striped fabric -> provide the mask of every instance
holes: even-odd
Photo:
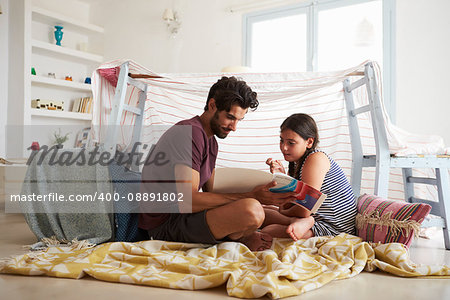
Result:
[[[395,242],[402,243],[409,247],[414,236],[420,228],[420,225],[431,210],[431,205],[418,203],[414,204],[405,202],[395,201],[389,201],[379,197],[365,194],[358,199],[357,209],[358,213],[357,218],[357,233],[364,241],[387,243]]]
[[[344,173],[337,163],[332,158],[327,155],[330,162],[330,169],[326,174],[320,191],[328,196],[327,197],[319,209],[313,216],[315,220],[315,223],[312,229],[315,236],[334,236],[342,233],[355,234],[355,227],[356,205],[355,197],[348,181]],[[300,172],[299,181],[302,178],[303,164]],[[308,156],[314,153],[324,151],[316,150],[311,152]]]
[[[276,159],[282,159],[278,144],[279,138],[279,127],[283,120],[291,114],[300,112],[309,114],[315,119],[321,134],[321,148],[333,157],[343,170],[346,176],[350,178],[351,168],[351,149],[342,82],[351,72],[362,69],[365,62],[347,70],[331,72],[277,73],[254,73],[232,74],[228,73],[200,74],[157,74],[132,61],[129,61],[129,73],[140,74],[158,75],[163,78],[138,79],[148,84],[148,92],[145,107],[145,118],[141,141],[148,143],[155,143],[159,135],[157,125],[172,125],[183,119],[188,119],[203,112],[209,88],[223,75],[241,77],[257,92],[260,105],[255,112],[249,112],[243,121],[239,123],[237,131],[232,133],[225,139],[219,141],[219,154],[216,167],[236,167],[266,170],[265,160],[269,157]],[[116,60],[102,65],[94,72],[92,84],[94,99],[93,119],[92,124],[94,142],[104,142],[106,130],[114,94],[118,67],[126,60]],[[134,125],[134,114],[125,113],[120,123],[121,128],[117,142],[122,150],[129,146],[132,131],[130,127]],[[375,154],[374,141],[369,116],[363,115],[360,122],[364,150],[366,154]],[[403,181],[399,170],[392,170],[391,177],[389,198],[399,200],[403,199]],[[373,193],[375,170],[366,168],[363,173],[362,192]],[[127,90],[125,104],[136,106],[138,90],[132,87]],[[355,96],[355,101],[367,104],[367,95],[360,90]],[[393,146],[398,145],[398,134],[390,137],[393,141]]]

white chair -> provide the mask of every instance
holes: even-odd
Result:
[[[403,175],[405,198],[407,202],[415,203],[419,202],[431,205],[432,209],[430,213],[440,217],[427,220],[422,223],[423,227],[437,226],[443,228],[445,247],[450,250],[449,228],[450,218],[450,185],[449,180],[450,156],[425,155],[414,157],[405,157],[395,156],[390,154],[387,135],[380,98],[379,91],[375,75],[373,64],[370,62],[365,65],[364,77],[352,83],[347,78],[344,82],[344,95],[346,103],[352,149],[352,168],[351,183],[355,195],[359,195],[361,186],[362,168],[367,167],[376,167],[374,194],[386,198],[388,193],[389,173],[391,168],[402,168]],[[376,149],[376,155],[364,155],[358,123],[357,115],[363,113],[370,113]],[[438,202],[421,199],[414,197],[414,183],[436,185],[438,193]],[[355,108],[352,91],[364,86],[367,90],[369,104]],[[436,173],[436,178],[412,177],[412,168],[433,168]]]
[[[106,135],[105,145],[104,143],[105,150],[110,152],[112,157],[114,157],[116,152],[117,137],[119,132],[120,121],[124,112],[130,112],[136,115],[133,130],[132,139],[130,145],[135,145],[140,139],[144,113],[145,103],[147,95],[147,84],[130,77],[129,70],[129,63],[127,61],[121,65],[114,97]],[[125,97],[128,85],[131,85],[135,87],[139,90],[139,101],[136,107],[125,104]],[[139,171],[139,164],[134,162],[130,166],[133,171]],[[136,152],[139,151],[140,146],[137,143]],[[133,157],[132,160],[137,160],[137,157]]]

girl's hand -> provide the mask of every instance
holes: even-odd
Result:
[[[273,173],[277,172],[280,173],[286,173],[284,168],[281,162],[282,161],[276,160],[271,159],[273,158],[269,158],[266,160],[266,164],[270,166],[270,172]]]

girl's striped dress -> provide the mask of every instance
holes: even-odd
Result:
[[[315,236],[334,236],[340,233],[346,233],[355,235],[355,221],[357,210],[355,197],[350,184],[340,166],[330,157],[322,151],[318,150],[313,150],[304,161],[300,171],[299,181],[301,179],[303,167],[305,162],[312,153],[323,152],[328,158],[330,162],[330,169],[326,174],[320,191],[328,196],[327,197],[321,206],[313,216],[315,220],[315,223],[312,229]]]

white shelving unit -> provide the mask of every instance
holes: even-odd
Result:
[[[47,51],[51,54],[58,54],[66,56],[85,60],[100,63],[104,60],[102,56],[89,53],[59,46],[37,40],[33,40],[32,43],[33,50],[38,49]]]
[[[32,84],[36,84],[34,85],[40,84],[53,86],[57,87],[68,88],[76,90],[84,91],[89,92],[91,91],[91,85],[89,84],[75,82],[66,80],[56,79],[51,78],[42,76],[32,76],[31,78]]]
[[[104,29],[101,27],[96,25],[81,21],[72,17],[42,8],[36,6],[32,6],[32,15],[33,19],[46,23],[52,23],[59,24],[65,26],[71,26],[86,30],[91,32],[104,33]]]
[[[38,116],[56,118],[72,119],[77,120],[92,120],[92,114],[84,113],[72,112],[60,111],[56,111],[41,109],[31,109],[31,114],[34,116]]]
[[[12,147],[7,144],[7,155],[18,157],[18,152],[22,151],[25,157],[28,153],[27,149],[33,141],[37,141],[42,145],[51,145],[53,133],[60,127],[63,133],[69,132],[70,126],[70,139],[65,146],[69,148],[73,147],[78,131],[89,126],[92,119],[92,113],[82,113],[70,111],[76,98],[92,97],[92,85],[83,83],[86,77],[90,77],[95,68],[103,62],[105,58],[100,54],[91,52],[93,43],[101,39],[104,32],[103,28],[87,21],[89,13],[89,4],[70,0],[61,1],[53,0],[13,0],[10,7],[13,32],[10,44],[10,56],[15,67],[10,73],[10,99],[14,99],[8,106],[8,114],[13,117],[15,125],[23,126],[21,139],[16,132],[12,136],[20,142]],[[31,107],[32,99],[44,99],[64,102],[64,111],[37,109]],[[62,46],[56,45],[53,39],[55,25],[63,26],[63,33]],[[64,80],[65,75],[73,77],[73,81]],[[55,78],[47,77],[47,73],[56,73]],[[31,75],[31,68],[35,68],[37,75]],[[85,44],[84,48],[79,47],[81,43]]]

